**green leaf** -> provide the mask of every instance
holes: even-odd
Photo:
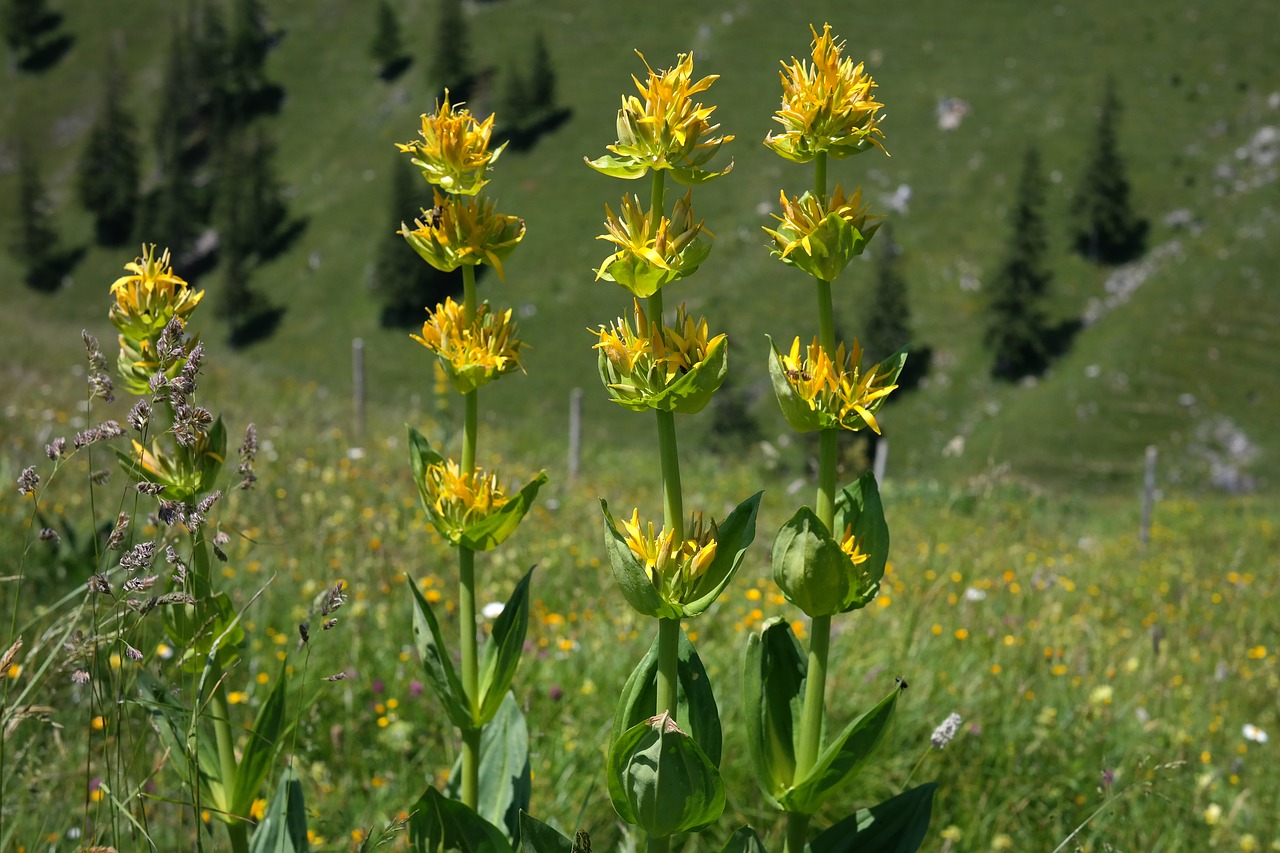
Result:
[[[529,586],[533,569],[532,567],[516,586],[510,598],[494,623],[491,635],[484,649],[479,675],[480,710],[479,725],[485,725],[492,719],[503,703],[520,661],[527,629],[529,597]]]
[[[573,841],[550,826],[521,811],[519,817],[519,853],[574,853],[575,849]]]
[[[266,813],[254,832],[250,843],[250,853],[307,853],[309,849],[305,805],[301,783],[291,766],[285,769],[275,793],[271,799]]]
[[[214,421],[207,435],[201,455],[194,461],[198,476],[196,494],[206,494],[213,490],[226,458],[227,434],[223,419],[219,415]]]
[[[695,586],[692,599],[682,605],[683,616],[692,617],[701,614],[713,603],[732,579],[741,563],[747,549],[754,540],[757,511],[763,492],[758,492],[741,503],[718,525],[716,555]]]
[[[788,600],[811,617],[832,615],[843,610],[848,600],[860,594],[862,573],[831,535],[826,526],[808,506],[800,508],[782,527],[775,538],[771,555],[773,579]]]
[[[173,756],[167,764],[175,769],[188,788],[194,788],[193,781],[199,785],[202,797],[211,807],[221,812],[230,812],[225,786],[220,776],[220,764],[213,735],[194,738],[188,710],[177,703],[167,689],[156,678],[146,671],[139,671],[137,675],[141,704],[149,713],[154,729],[159,733],[162,744]]]
[[[772,806],[781,808],[779,798],[794,782],[796,741],[799,733],[807,670],[807,659],[788,622],[780,617],[772,617],[764,623],[759,634],[749,634],[743,672],[743,706],[746,717],[747,741],[758,784]]]
[[[289,728],[285,721],[285,690],[287,681],[286,668],[282,665],[276,684],[259,710],[245,746],[237,769],[231,804],[232,813],[243,816],[248,815],[253,802],[270,768],[282,745],[282,737]]]
[[[843,530],[850,526],[859,547],[869,558],[856,568],[864,578],[864,593],[845,600],[841,613],[860,608],[874,599],[884,573],[889,554],[890,536],[874,474],[869,470],[853,483],[841,490],[836,500],[835,519],[837,529]]]
[[[659,618],[680,618],[681,612],[674,606],[664,601],[651,580],[645,567],[632,552],[619,532],[605,500],[600,500],[605,530],[605,544],[614,577],[624,597],[633,608],[643,615]]]
[[[730,837],[722,849],[720,853],[767,853],[765,846],[754,829],[749,826],[742,826]]]
[[[584,161],[593,169],[601,173],[612,177],[631,180],[643,177],[648,172],[648,166],[640,162],[635,158],[609,154],[601,156],[594,161],[584,157]]]
[[[451,722],[460,729],[469,730],[476,726],[459,677],[445,649],[438,624],[430,605],[419,591],[416,582],[411,578],[406,579],[413,594],[415,605],[413,617],[414,638],[427,679],[440,699]]]
[[[433,787],[429,787],[411,810],[409,822],[409,835],[412,849],[418,853],[437,853],[456,850],[462,853],[512,853],[513,849],[501,831],[461,802],[447,799]]]
[[[676,718],[684,724],[689,733],[711,762],[718,768],[722,753],[722,731],[717,705],[708,676],[694,646],[682,628],[678,645]],[[610,742],[616,741],[629,729],[653,717],[657,702],[658,640],[656,636],[646,655],[633,670],[624,687],[616,708]]]
[[[829,795],[853,778],[868,758],[887,729],[901,689],[896,685],[891,692],[874,708],[853,721],[825,748],[805,779],[783,794],[779,800],[785,810],[810,815],[815,814]]]
[[[528,756],[528,733],[525,719],[513,695],[508,691],[495,717],[482,729],[478,772],[477,813],[490,823],[503,829],[507,837],[514,840],[520,837],[519,813],[529,806],[531,795],[531,769]],[[460,754],[455,762],[444,792],[450,799],[461,800],[462,763]]]
[[[931,815],[932,800],[937,783],[926,783],[869,808],[860,810],[823,831],[809,843],[810,853],[916,853],[926,835]]]
[[[495,548],[513,533],[532,506],[540,487],[547,482],[546,472],[541,472],[526,485],[500,509],[463,531],[459,539],[459,544],[476,551],[486,551]]]
[[[429,499],[426,489],[426,471],[431,466],[445,463],[444,457],[432,447],[429,441],[412,426],[407,426],[411,466],[414,479],[419,491],[422,502],[429,519],[433,518]]]
[[[725,807],[725,788],[719,773],[694,740],[678,728],[668,715],[664,714],[630,728],[610,748],[606,768],[610,796],[615,809],[623,820],[639,826],[652,838],[662,838],[678,832],[695,831],[719,819]]]
[[[826,421],[834,418],[824,419],[823,414],[812,407],[798,395],[786,376],[781,360],[781,354],[771,337],[767,336],[769,340],[770,350],[768,369],[772,387],[784,417],[793,429],[800,432],[808,432],[830,426]]]
[[[223,672],[239,658],[239,649],[244,644],[246,635],[227,593],[220,592],[198,598],[195,605],[175,605],[165,608],[165,628],[174,644],[182,653],[179,663],[184,672],[199,673],[203,670],[210,654],[214,654],[214,668]],[[215,641],[218,645],[214,653]]]

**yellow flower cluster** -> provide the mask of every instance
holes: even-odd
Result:
[[[419,167],[427,180],[451,194],[476,195],[487,182],[486,173],[505,148],[506,142],[493,151],[489,150],[494,120],[493,114],[481,122],[460,104],[451,106],[446,89],[444,104],[437,103],[435,114],[421,116],[420,140],[396,145],[399,151],[414,155],[412,162]]]
[[[470,472],[463,472],[458,464],[451,459],[426,468],[424,493],[428,500],[435,520],[449,532],[461,533],[503,507],[511,498],[499,484],[496,473],[486,474],[480,467]]]
[[[166,248],[158,258],[153,245],[143,247],[142,255],[124,267],[130,274],[119,278],[110,286],[110,293],[115,299],[109,310],[110,321],[121,331],[122,337],[141,342],[159,334],[175,315],[184,322],[204,296],[204,291],[193,291],[187,282],[172,272],[169,252]]]
[[[626,544],[636,558],[643,563],[651,581],[665,600],[682,602],[715,558],[717,546],[717,527],[714,521],[707,523],[700,512],[693,513],[686,529],[686,538],[677,543],[674,531],[664,527],[661,531],[656,533],[652,521],[643,528],[636,509],[630,520],[623,519],[621,523]]]
[[[618,215],[606,204],[606,233],[596,237],[619,246],[619,250],[605,259],[597,272],[597,280],[604,279],[618,282],[638,297],[648,297],[670,281],[693,273],[709,253],[709,246],[695,239],[702,233],[714,238],[701,222],[695,222],[691,205],[691,191],[674,203],[671,217],[661,216],[655,221],[652,211],[644,211],[635,195],[623,196]]]
[[[638,411],[646,408],[693,413],[701,410],[722,382],[727,371],[727,340],[724,333],[710,337],[706,319],[689,317],[683,304],[678,309],[673,326],[666,326],[648,318],[638,299],[633,301],[634,320],[619,318],[609,327],[595,330],[601,377],[615,402]]]
[[[502,261],[525,236],[525,222],[519,217],[497,213],[495,202],[485,198],[466,198],[441,193],[435,190],[433,208],[422,210],[422,217],[414,220],[414,228],[410,229],[402,223],[400,233],[421,257],[441,272],[450,272],[462,266],[473,266],[485,263],[492,265],[499,276],[503,278]]]
[[[879,364],[864,373],[860,366],[862,351],[857,340],[846,357],[844,344],[840,343],[834,360],[823,350],[815,337],[803,357],[798,336],[794,341],[789,354],[780,356],[781,366],[788,382],[800,398],[806,402],[811,410],[834,415],[845,429],[858,430],[865,424],[879,435],[880,429],[873,412],[898,385],[886,384],[888,377]]]
[[[446,373],[458,391],[465,394],[509,372],[523,368],[518,358],[523,344],[517,337],[517,328],[510,309],[500,313],[492,310],[487,302],[477,307],[473,316],[468,323],[463,307],[448,297],[443,304],[439,304],[424,323],[421,335],[410,336],[439,357]]]
[[[844,157],[875,147],[884,150],[880,137],[884,136],[878,125],[884,118],[878,114],[883,105],[875,100],[872,91],[877,86],[869,74],[864,73],[864,65],[842,57],[844,43],[835,41],[827,24],[820,35],[811,27],[814,37],[810,63],[793,57],[789,65],[784,62],[781,77],[783,89],[782,105],[774,119],[783,126],[784,132],[766,137],[765,144],[782,156],[795,162],[809,162],[819,154],[828,153],[836,157]]]

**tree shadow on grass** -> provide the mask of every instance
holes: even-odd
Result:
[[[240,349],[271,337],[279,326],[286,312],[285,306],[265,304],[241,320],[232,327],[228,336],[228,343],[234,349]]]
[[[533,147],[541,137],[552,132],[568,121],[572,114],[572,109],[568,107],[559,107],[548,111],[539,118],[527,124],[513,129],[505,135],[513,151],[527,151]]]

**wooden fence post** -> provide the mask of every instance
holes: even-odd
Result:
[[[364,442],[366,393],[364,355],[364,346],[362,338],[354,338],[352,342],[354,432],[355,446],[362,446]]]
[[[570,394],[569,418],[568,453],[568,478],[570,482],[576,480],[579,470],[581,435],[582,400],[583,392],[581,388],[573,388]]]
[[[1156,446],[1151,445],[1146,448],[1145,455],[1144,487],[1143,492],[1142,510],[1139,534],[1139,540],[1144,545],[1149,542],[1151,521],[1156,489],[1156,468],[1158,453]]]

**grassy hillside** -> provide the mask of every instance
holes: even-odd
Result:
[[[505,285],[488,275],[482,287],[497,302],[516,305],[529,343],[528,376],[502,385],[512,407],[529,419],[521,449],[545,457],[547,444],[559,448],[569,388],[584,386],[590,439],[629,433],[637,424],[599,394],[587,328],[607,321],[627,307],[621,290],[593,280],[591,269],[608,252],[596,241],[605,202],[615,205],[622,187],[581,165],[613,139],[613,112],[640,66],[634,47],[658,67],[693,49],[698,71],[722,75],[710,94],[738,165],[731,176],[697,191],[696,208],[719,239],[707,265],[670,295],[728,321],[736,379],[744,386],[764,385],[765,333],[781,339],[812,334],[806,280],[768,258],[760,232],[781,188],[798,193],[809,178],[760,146],[778,98],[777,62],[808,49],[808,23],[829,20],[855,55],[867,57],[887,106],[889,159],[875,153],[833,165],[833,178],[862,185],[877,208],[903,184],[912,188],[908,211],[895,215],[919,340],[934,350],[928,388],[893,403],[885,414],[894,471],[924,477],[970,474],[1000,463],[1043,483],[1133,488],[1146,444],[1163,448],[1164,476],[1196,488],[1226,445],[1248,449],[1231,462],[1259,485],[1276,485],[1280,400],[1272,392],[1280,298],[1269,280],[1278,226],[1274,198],[1276,143],[1257,134],[1280,123],[1273,39],[1259,23],[1273,13],[1267,0],[1210,4],[930,2],[869,8],[841,3],[650,3],[621,15],[609,4],[506,0],[468,6],[473,59],[479,68],[526,60],[533,30],[544,32],[559,69],[558,98],[573,114],[530,151],[505,155],[492,186],[504,209],[527,219],[529,237],[509,262]],[[338,396],[348,393],[350,339],[366,338],[373,399],[402,410],[431,394],[428,357],[400,331],[381,329],[368,285],[374,248],[387,223],[392,141],[409,139],[436,96],[423,82],[436,19],[433,2],[397,5],[415,62],[396,83],[380,82],[366,50],[374,25],[371,6],[334,0],[279,0],[266,5],[282,37],[268,59],[268,75],[286,89],[283,110],[271,122],[293,214],[308,217],[307,230],[289,252],[257,272],[256,283],[289,308],[276,336],[237,355],[238,370],[315,382]],[[1000,259],[1017,164],[1027,143],[1036,143],[1052,176],[1049,212],[1059,315],[1076,318],[1107,295],[1107,274],[1066,253],[1065,211],[1090,143],[1104,77],[1114,76],[1122,105],[1121,142],[1140,211],[1151,219],[1153,254],[1140,286],[1081,332],[1071,352],[1033,387],[993,385],[981,345],[981,288]],[[59,64],[37,77],[6,72],[0,112],[0,210],[13,211],[15,139],[26,133],[40,150],[65,241],[87,246],[91,224],[74,200],[73,173],[100,91],[107,47],[122,44],[131,76],[130,103],[149,137],[169,26],[166,2],[96,3],[69,0],[57,6],[75,43]],[[46,297],[23,290],[12,258],[0,256],[4,361],[37,366],[46,360],[45,341],[103,322],[96,295],[130,254],[90,249],[62,292]],[[857,264],[838,285],[838,320],[847,335],[856,334],[872,266]],[[942,97],[964,98],[972,110],[956,130],[939,130],[934,109]],[[766,394],[755,407],[770,436],[784,431]],[[1193,228],[1165,225],[1166,213],[1189,209]]]

